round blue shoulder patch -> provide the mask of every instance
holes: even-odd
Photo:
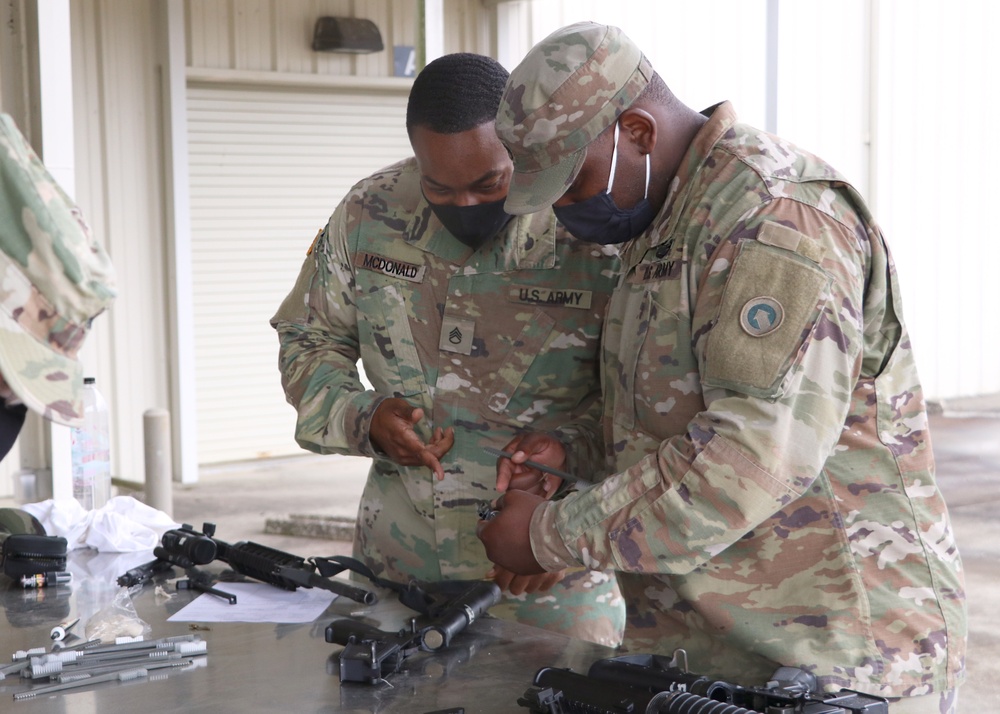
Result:
[[[753,337],[761,337],[775,331],[782,324],[784,313],[781,305],[774,297],[760,296],[751,299],[743,307],[740,316],[740,326],[747,334]]]

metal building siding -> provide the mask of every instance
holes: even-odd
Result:
[[[892,247],[904,298],[904,308],[927,397],[948,399],[1000,393],[1000,330],[994,313],[1000,302],[1000,283],[995,276],[1000,254],[992,213],[997,197],[992,171],[1000,162],[1000,147],[992,137],[998,107],[996,75],[1000,65],[1000,45],[994,37],[1000,17],[1000,3],[943,4],[927,0],[878,4],[879,44],[878,50],[879,88],[877,108],[880,131],[875,151],[879,216]]]
[[[284,399],[277,367],[277,338],[268,321],[293,284],[310,243],[348,189],[360,178],[411,153],[405,130],[406,90],[327,89],[300,90],[191,84],[188,93],[196,367],[198,392],[198,462],[203,464],[302,453],[293,440],[294,412]]]

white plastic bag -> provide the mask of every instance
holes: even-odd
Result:
[[[151,626],[139,617],[135,609],[132,599],[132,591],[125,587],[119,587],[112,601],[88,619],[86,627],[86,636],[88,640],[98,639],[106,643],[114,643],[117,638],[122,637],[134,638],[139,637],[145,637],[151,633]],[[142,586],[138,584],[135,588],[137,593]]]

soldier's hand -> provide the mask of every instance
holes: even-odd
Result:
[[[402,398],[390,398],[383,401],[376,410],[372,418],[369,437],[374,446],[384,453],[394,462],[403,466],[425,466],[433,471],[439,480],[444,479],[444,472],[439,460],[454,445],[454,430],[450,426],[448,429],[436,428],[429,443],[424,443],[413,427],[424,418],[424,411],[420,408],[415,408]]]
[[[494,507],[498,512],[492,519],[479,521],[477,525],[477,535],[484,544],[488,558],[493,563],[518,575],[538,575],[546,572],[534,557],[530,542],[530,523],[534,509],[545,502],[540,496],[521,491],[510,490],[499,497]]]
[[[513,474],[506,490],[519,490],[538,495],[547,500],[554,495],[564,480],[551,474],[541,474],[536,469],[525,468],[524,474]]]
[[[502,590],[516,596],[526,593],[530,594],[547,591],[559,582],[565,577],[565,571],[548,572],[537,575],[517,575],[496,564],[486,575],[487,579],[493,580]]]
[[[451,449],[454,444],[454,428],[449,426],[446,430],[438,426],[433,432],[431,440],[424,451],[421,454],[421,463],[434,471],[438,480],[443,480],[444,476],[444,471],[440,464],[441,457]]]
[[[524,465],[524,461],[531,460],[561,470],[565,461],[565,448],[555,437],[543,432],[529,432],[515,437],[502,450],[512,454],[511,459],[500,457],[497,461],[497,474],[496,489],[501,493],[515,489],[527,491],[548,498],[558,489],[562,479],[539,471]]]

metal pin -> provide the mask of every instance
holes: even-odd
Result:
[[[118,680],[123,682],[144,677],[148,674],[146,669],[141,668],[120,672],[93,676],[68,682],[49,685],[24,692],[15,693],[13,697],[16,701],[35,697],[41,695],[90,685],[95,683]]]
[[[55,675],[56,681],[60,683],[77,680],[77,678],[88,677],[103,674],[120,672],[125,668],[121,665],[105,665],[100,667],[64,669],[62,673]],[[131,666],[138,666],[150,671],[159,669],[193,665],[193,660],[181,657],[178,655],[173,658],[165,661],[154,661],[139,663],[131,663]]]
[[[571,482],[578,482],[586,484],[592,483],[585,479],[531,460],[526,460],[522,465],[539,470],[541,472],[556,476],[564,480]],[[486,446],[482,449],[487,453],[493,456],[511,459],[514,453],[500,450],[493,447]]]
[[[50,633],[50,638],[55,641],[62,641],[66,636],[70,629],[80,622],[80,618],[73,619],[75,620],[65,622],[53,628]]]
[[[493,519],[499,514],[498,510],[493,509],[490,501],[479,501],[477,508],[477,513],[480,520],[488,521]]]

